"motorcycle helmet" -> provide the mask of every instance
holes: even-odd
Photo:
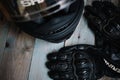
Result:
[[[81,15],[83,10],[84,4],[84,0],[8,0],[2,0],[0,1],[4,6],[5,8],[8,12],[10,16],[12,21],[14,21],[19,28],[25,32],[35,37],[39,38],[52,42],[60,42],[69,38],[72,34],[78,24],[78,23],[80,20]]]

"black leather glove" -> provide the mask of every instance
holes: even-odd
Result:
[[[101,38],[99,39],[99,43],[103,41],[101,41],[102,39],[101,39],[102,37],[105,42],[106,41],[105,43],[111,44],[120,49],[120,8],[116,6],[112,3],[107,1],[94,1],[91,6],[86,6],[85,9],[85,14],[84,14],[88,22],[89,26],[93,31],[95,33],[96,37],[100,36]]]
[[[91,6],[86,6],[85,9],[85,14],[84,14],[88,22],[88,24],[91,30],[95,33],[96,41],[96,46],[100,48],[102,48],[99,55],[100,56],[103,58],[104,65],[103,63],[104,69],[103,67],[104,74],[110,77],[118,77],[116,78],[120,77],[120,49],[119,51],[120,47],[120,8],[119,8],[112,3],[111,2],[103,1],[105,2],[98,1],[94,1]]]
[[[94,54],[98,54],[97,53],[96,49],[97,50],[94,46],[86,45],[75,45],[77,46],[66,47],[59,50],[59,52],[56,52],[48,54],[47,59],[48,57],[48,62],[46,64],[47,68],[51,69],[50,70],[48,73],[49,76],[54,80],[95,80],[102,77],[103,75],[102,67],[102,63],[100,63],[104,61],[99,61],[102,59],[96,55]]]
[[[115,78],[120,78],[120,51],[112,46],[108,45],[110,46],[107,45],[106,47],[104,46],[101,54],[102,54],[104,65],[104,69],[103,67],[104,73],[104,75]],[[101,56],[101,55],[100,54],[100,56]]]

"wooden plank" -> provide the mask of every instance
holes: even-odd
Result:
[[[9,27],[7,23],[5,24],[0,24],[0,63],[3,55],[3,53],[5,46],[6,40],[8,33],[8,31]]]
[[[43,40],[37,39],[36,38],[35,46],[33,54],[33,58],[32,59],[30,71],[29,78],[28,80],[51,80],[48,76],[47,74],[48,70],[45,65],[46,61],[47,61],[46,57],[48,53],[55,51],[56,51],[62,47],[64,46],[64,42],[58,43],[59,44],[55,43],[51,43]]]
[[[28,76],[30,63],[31,61],[32,53],[34,45],[34,38],[31,37],[24,33],[20,31],[19,30],[19,29],[15,27],[11,27],[7,38],[6,45],[3,58],[2,57],[2,61],[0,65],[0,80],[27,80]]]

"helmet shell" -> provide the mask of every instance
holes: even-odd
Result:
[[[2,3],[7,11],[11,18],[11,21],[15,23],[20,29],[29,34],[37,38],[39,38],[52,42],[60,42],[65,40],[69,38],[72,34],[77,26],[79,22],[83,11],[84,5],[84,0],[8,0],[1,0],[0,2]]]

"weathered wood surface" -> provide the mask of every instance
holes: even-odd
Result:
[[[15,27],[11,27],[14,25],[11,25],[6,39],[5,42],[6,40],[5,44],[2,45],[5,45],[3,53],[5,54],[2,57],[0,65],[0,80],[27,80],[29,73],[29,69],[31,61],[33,51],[34,43],[34,38],[31,37],[24,33],[20,31],[19,30],[19,29]]]
[[[6,40],[8,33],[9,26],[6,24],[1,24],[0,27],[0,63],[3,55],[3,54],[5,46]]]
[[[66,42],[57,43],[59,44],[52,43],[39,39],[34,40],[34,38],[22,32],[17,28],[12,25],[8,26],[7,24],[5,25],[0,25],[0,80],[53,80],[49,78],[47,74],[48,69],[46,68],[45,64],[47,60],[46,58],[47,54],[51,52],[56,51],[65,46],[68,46],[78,44],[89,44],[94,45],[94,39],[95,41],[94,35],[90,30],[88,27],[88,24],[87,26],[86,21],[83,16],[82,17],[79,24],[78,25],[74,33],[71,37],[71,38],[65,41]],[[106,77],[103,77],[103,78],[99,80],[117,80],[119,79],[114,79]],[[92,3],[90,2],[94,0],[86,0],[88,2],[85,4],[90,4]],[[113,2],[118,3],[119,0],[112,0]]]

